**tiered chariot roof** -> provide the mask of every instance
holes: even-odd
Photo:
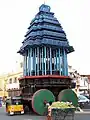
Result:
[[[44,46],[44,45],[56,47],[64,47],[66,49],[67,53],[73,52],[74,50],[72,46],[70,46],[68,40],[67,40],[65,32],[64,32],[62,27],[60,23],[59,22],[56,17],[55,17],[53,12],[50,12],[50,8],[51,10],[50,6],[43,4],[42,4],[39,9],[39,11],[36,15],[34,19],[32,20],[29,27],[28,26],[28,30],[25,36],[25,38],[23,42],[21,43],[23,44],[19,51],[18,52],[18,53],[23,54],[26,50],[28,47],[29,46],[34,46],[34,47],[38,45],[38,46],[42,46],[40,45]]]

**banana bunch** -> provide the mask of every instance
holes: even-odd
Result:
[[[66,108],[74,108],[74,107],[71,103],[67,102],[61,102],[57,101],[59,102],[53,102],[51,106],[51,108],[63,108],[61,109]]]

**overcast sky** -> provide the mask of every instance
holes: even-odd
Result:
[[[55,15],[61,24],[67,35],[70,45],[73,45],[75,52],[71,53],[68,56],[68,61],[69,65],[71,65],[76,69],[82,74],[90,74],[90,49],[90,0],[46,0],[46,4],[50,5],[51,7],[51,11],[55,13]],[[0,0],[0,73],[4,72],[8,72],[15,68],[15,62],[19,59],[20,55],[16,53],[19,49],[21,45],[21,43],[24,39],[24,36],[26,32],[31,20],[33,19],[35,15],[38,11],[39,10],[39,6],[44,3],[44,0]]]

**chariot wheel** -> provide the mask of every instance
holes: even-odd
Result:
[[[52,92],[46,89],[41,89],[37,91],[36,91],[33,96],[32,99],[32,103],[31,101],[33,111],[38,114],[41,115],[45,115],[47,112],[47,108],[46,103],[53,102],[55,101],[55,98]]]
[[[59,101],[68,102],[72,102],[72,103],[76,108],[78,105],[78,98],[76,94],[73,90],[69,89],[64,89],[66,90],[63,90],[59,93],[58,98]]]

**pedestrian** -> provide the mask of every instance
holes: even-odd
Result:
[[[48,107],[48,112],[47,119],[45,120],[52,120],[51,115],[51,108],[52,102],[51,101],[45,105]]]

